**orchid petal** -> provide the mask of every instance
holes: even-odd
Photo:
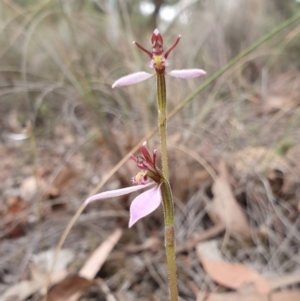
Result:
[[[132,192],[134,192],[150,186],[154,184],[154,182],[152,182],[145,185],[138,185],[124,188],[110,191],[103,192],[90,197],[85,201],[85,205],[87,205],[92,202],[99,200],[116,197],[128,194]]]
[[[112,88],[114,88],[118,86],[123,86],[135,84],[146,80],[155,75],[145,72],[138,72],[136,73],[135,73],[122,77],[115,82],[114,83],[112,86]]]
[[[147,143],[148,142],[144,141],[140,149],[145,159],[148,164],[151,163],[152,163],[152,158],[147,148]]]
[[[207,74],[206,73],[204,70],[200,69],[184,69],[182,70],[173,70],[167,73],[169,75],[173,77],[175,77],[187,79],[197,77],[203,75]]]
[[[160,191],[160,185],[156,185],[156,186],[144,192],[135,198],[132,202],[130,208],[130,214],[129,229],[134,224],[140,219],[146,216],[151,213],[158,208],[162,200],[162,199]]]
[[[181,39],[181,35],[179,35],[176,40],[175,42],[171,47],[165,54],[165,58],[167,59],[171,51],[176,47],[180,40]]]

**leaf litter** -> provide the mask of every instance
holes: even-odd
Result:
[[[216,282],[221,285],[228,288],[235,290],[240,290],[243,286],[251,284],[255,286],[255,291],[259,294],[266,295],[270,292],[270,288],[266,280],[261,276],[257,272],[243,264],[237,263],[233,263],[225,262],[222,258],[222,256],[218,249],[217,241],[210,241],[198,244],[196,250],[198,257],[202,264],[206,273]]]
[[[251,239],[251,232],[250,227],[245,214],[240,206],[236,200],[231,189],[229,180],[229,176],[225,162],[221,160],[218,166],[219,175],[216,177],[212,186],[212,192],[214,196],[208,210],[208,214],[215,224],[221,223],[226,227],[226,231],[231,235],[240,237],[246,239]]]
[[[202,175],[190,179],[189,184],[190,192],[180,191],[180,180],[175,186],[184,203],[177,202],[178,209],[176,219],[178,238],[177,242],[179,267],[180,290],[187,300],[194,300],[195,297],[185,284],[191,277],[206,293],[211,300],[236,300],[255,297],[259,300],[263,296],[253,292],[247,296],[243,296],[243,288],[234,293],[228,291],[222,281],[217,286],[213,279],[206,278],[213,265],[198,263],[190,259],[196,256],[197,242],[223,236],[222,233],[227,233],[230,238],[224,245],[223,240],[219,240],[218,248],[226,255],[226,268],[217,263],[217,269],[231,269],[235,277],[248,273],[247,262],[251,267],[251,271],[257,270],[249,279],[254,282],[263,277],[272,290],[287,287],[297,288],[299,281],[296,262],[297,228],[285,235],[297,220],[291,213],[298,212],[298,203],[293,200],[297,194],[298,173],[297,144],[287,150],[285,154],[281,156],[265,148],[247,148],[221,156],[204,148],[197,151],[216,172],[215,180],[209,176],[203,167],[196,165],[194,160],[190,160],[189,172]],[[161,222],[161,213],[159,212],[145,221],[147,236],[140,232],[139,237],[130,230],[124,231],[121,241],[121,250],[111,250],[100,271],[100,276],[109,289],[106,294],[118,295],[124,298],[132,296],[143,295],[145,291],[149,292],[146,301],[152,294],[164,301],[164,295],[158,283],[162,283],[160,279],[166,279],[162,258],[163,254],[161,243],[163,236],[156,224]],[[87,210],[67,243],[71,247],[78,252],[77,260],[73,260],[77,267],[71,267],[72,274],[55,287],[60,292],[59,285],[69,287],[67,296],[79,292],[102,286],[93,280],[88,281],[78,273],[85,260],[87,252],[96,248],[95,237],[99,236],[98,245],[108,236],[103,229],[114,229],[117,223],[105,218],[105,212],[111,212],[113,207],[117,211],[114,218],[120,218],[119,225],[126,226],[126,217],[123,212],[126,208],[126,202],[99,205]],[[93,186],[88,181],[80,183],[78,178],[71,175],[72,181],[66,182],[62,181],[62,188],[56,189],[60,193],[45,194],[42,207],[50,205],[58,201],[68,204],[68,196],[73,186],[80,196],[84,190],[86,196]],[[12,220],[18,222],[18,213],[31,212],[33,198],[40,194],[28,184],[26,201],[21,198],[17,201],[25,204],[14,212]],[[18,291],[23,291],[27,297],[44,289],[23,272],[20,282],[21,287]],[[267,195],[259,181],[264,178],[270,182],[278,180],[277,188],[271,187],[272,194],[285,200],[274,203],[275,209],[270,206]],[[72,207],[66,206],[59,219],[47,229],[52,229],[53,247],[60,237],[56,230],[59,224],[65,225],[69,216],[67,212],[73,212]],[[26,215],[26,223],[22,225],[23,230],[11,240],[25,238],[32,225],[32,219]],[[275,299],[286,296],[292,300],[298,296],[297,291],[285,290],[281,292],[271,292]],[[55,170],[50,168],[50,172],[45,172],[40,175],[44,182],[41,192],[45,192],[51,181],[51,175]],[[88,233],[93,234],[92,245],[87,244],[87,238],[82,238],[82,232],[86,233],[85,226],[89,229]],[[242,240],[252,238],[258,249],[243,245]],[[1,214],[14,211],[7,205],[1,209]],[[29,172],[25,169],[23,179],[19,181],[20,187],[24,179],[31,177]],[[93,178],[95,167],[89,166],[89,177]],[[278,211],[291,219],[286,221],[276,214]],[[79,204],[82,200],[75,196],[73,205]],[[0,248],[9,248],[8,240]],[[100,222],[96,211],[100,208],[99,215],[104,222]],[[11,288],[16,290],[9,280],[5,280]],[[231,263],[237,264],[238,257],[238,268],[232,268]],[[137,268],[136,275],[132,275],[133,267]],[[177,158],[180,154],[173,152],[172,157]],[[180,155],[180,160],[188,160],[185,156]],[[145,259],[149,251],[151,260]],[[83,173],[80,166],[76,173]],[[213,293],[217,288],[223,292]],[[49,170],[46,165],[41,169]],[[49,219],[51,214],[43,217]],[[179,168],[184,169],[184,163]],[[55,155],[59,163],[59,156]],[[118,211],[123,213],[118,216]],[[270,264],[265,264],[264,259]],[[289,274],[290,270],[294,275]]]

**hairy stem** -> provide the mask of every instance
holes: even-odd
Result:
[[[158,112],[159,134],[160,132],[161,153],[162,167],[162,171],[164,176],[167,181],[169,177],[168,164],[167,150],[166,131],[166,94],[165,75],[163,74],[157,74],[157,94]]]
[[[169,281],[170,301],[178,301],[178,295],[177,280],[176,267],[175,244],[174,216],[174,208],[172,195],[170,187],[168,180],[169,176],[167,151],[166,130],[166,95],[165,74],[157,74],[157,91],[158,113],[159,130],[160,134],[162,167],[163,179],[161,183],[161,191],[164,211],[165,231],[165,243],[168,273]]]
[[[164,210],[165,230],[165,243],[167,263],[169,282],[170,297],[171,301],[178,301],[178,295],[176,267],[175,243],[174,217],[174,208],[171,190],[168,180],[164,180],[161,184],[161,191],[163,203]]]

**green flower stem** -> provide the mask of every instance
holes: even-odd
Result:
[[[168,164],[167,151],[166,130],[166,94],[165,75],[163,74],[157,74],[157,94],[158,112],[159,134],[160,132],[161,153],[162,167],[162,171],[164,176],[167,181],[169,177]]]
[[[176,267],[175,244],[174,216],[174,207],[172,195],[170,186],[168,180],[169,176],[168,165],[167,149],[166,132],[166,125],[167,121],[166,116],[166,95],[165,74],[157,74],[157,91],[158,113],[158,119],[160,136],[161,148],[161,154],[163,179],[161,183],[161,190],[163,206],[164,210],[165,232],[165,243],[167,262],[167,266],[169,279],[170,301],[178,301],[178,295],[177,280]]]
[[[165,178],[161,184],[161,191],[163,203],[164,212],[165,228],[165,246],[166,250],[167,264],[169,280],[170,300],[173,301],[178,301],[177,275],[176,270],[177,270],[176,266],[175,243],[174,217],[174,208],[171,190],[169,183]]]

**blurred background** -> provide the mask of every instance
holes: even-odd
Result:
[[[167,78],[167,99],[169,112],[229,61],[278,25],[300,11],[299,0],[151,0],[63,0],[59,1],[1,0],[0,5],[0,281],[0,295],[23,281],[34,281],[32,265],[44,276],[48,270],[45,258],[42,264],[38,259],[53,251],[69,221],[83,202],[119,161],[157,125],[156,90],[154,78],[136,85],[112,89],[111,84],[121,76],[138,71],[151,72],[148,56],[131,43],[136,40],[147,49],[151,49],[150,37],[154,29],[158,28],[163,36],[166,51],[181,33],[182,39],[169,58],[170,69],[202,68],[208,73],[205,77],[188,80]],[[170,170],[175,203],[179,272],[179,290],[183,300],[200,300],[200,292],[228,293],[228,286],[223,287],[205,270],[199,244],[208,239],[216,241],[216,247],[226,261],[246,263],[263,277],[300,274],[300,223],[299,219],[300,147],[300,70],[300,22],[296,21],[240,60],[198,94],[168,122]],[[124,229],[120,239],[95,276],[103,281],[100,287],[90,282],[81,300],[168,300],[166,287],[167,275],[164,269],[163,222],[161,208],[131,229],[127,229],[129,205],[133,195],[89,205],[68,235],[63,248],[74,254],[70,261],[63,260],[71,274],[77,273],[93,250],[117,228]],[[131,186],[131,178],[137,171],[133,162],[127,162],[105,183],[103,191]],[[40,287],[29,294],[6,300],[38,300],[43,293]],[[148,143],[150,148],[160,148],[157,133]],[[288,292],[299,288],[299,281],[285,283]],[[223,180],[220,190],[229,192],[220,196],[216,185]],[[56,296],[49,300],[66,300]]]

